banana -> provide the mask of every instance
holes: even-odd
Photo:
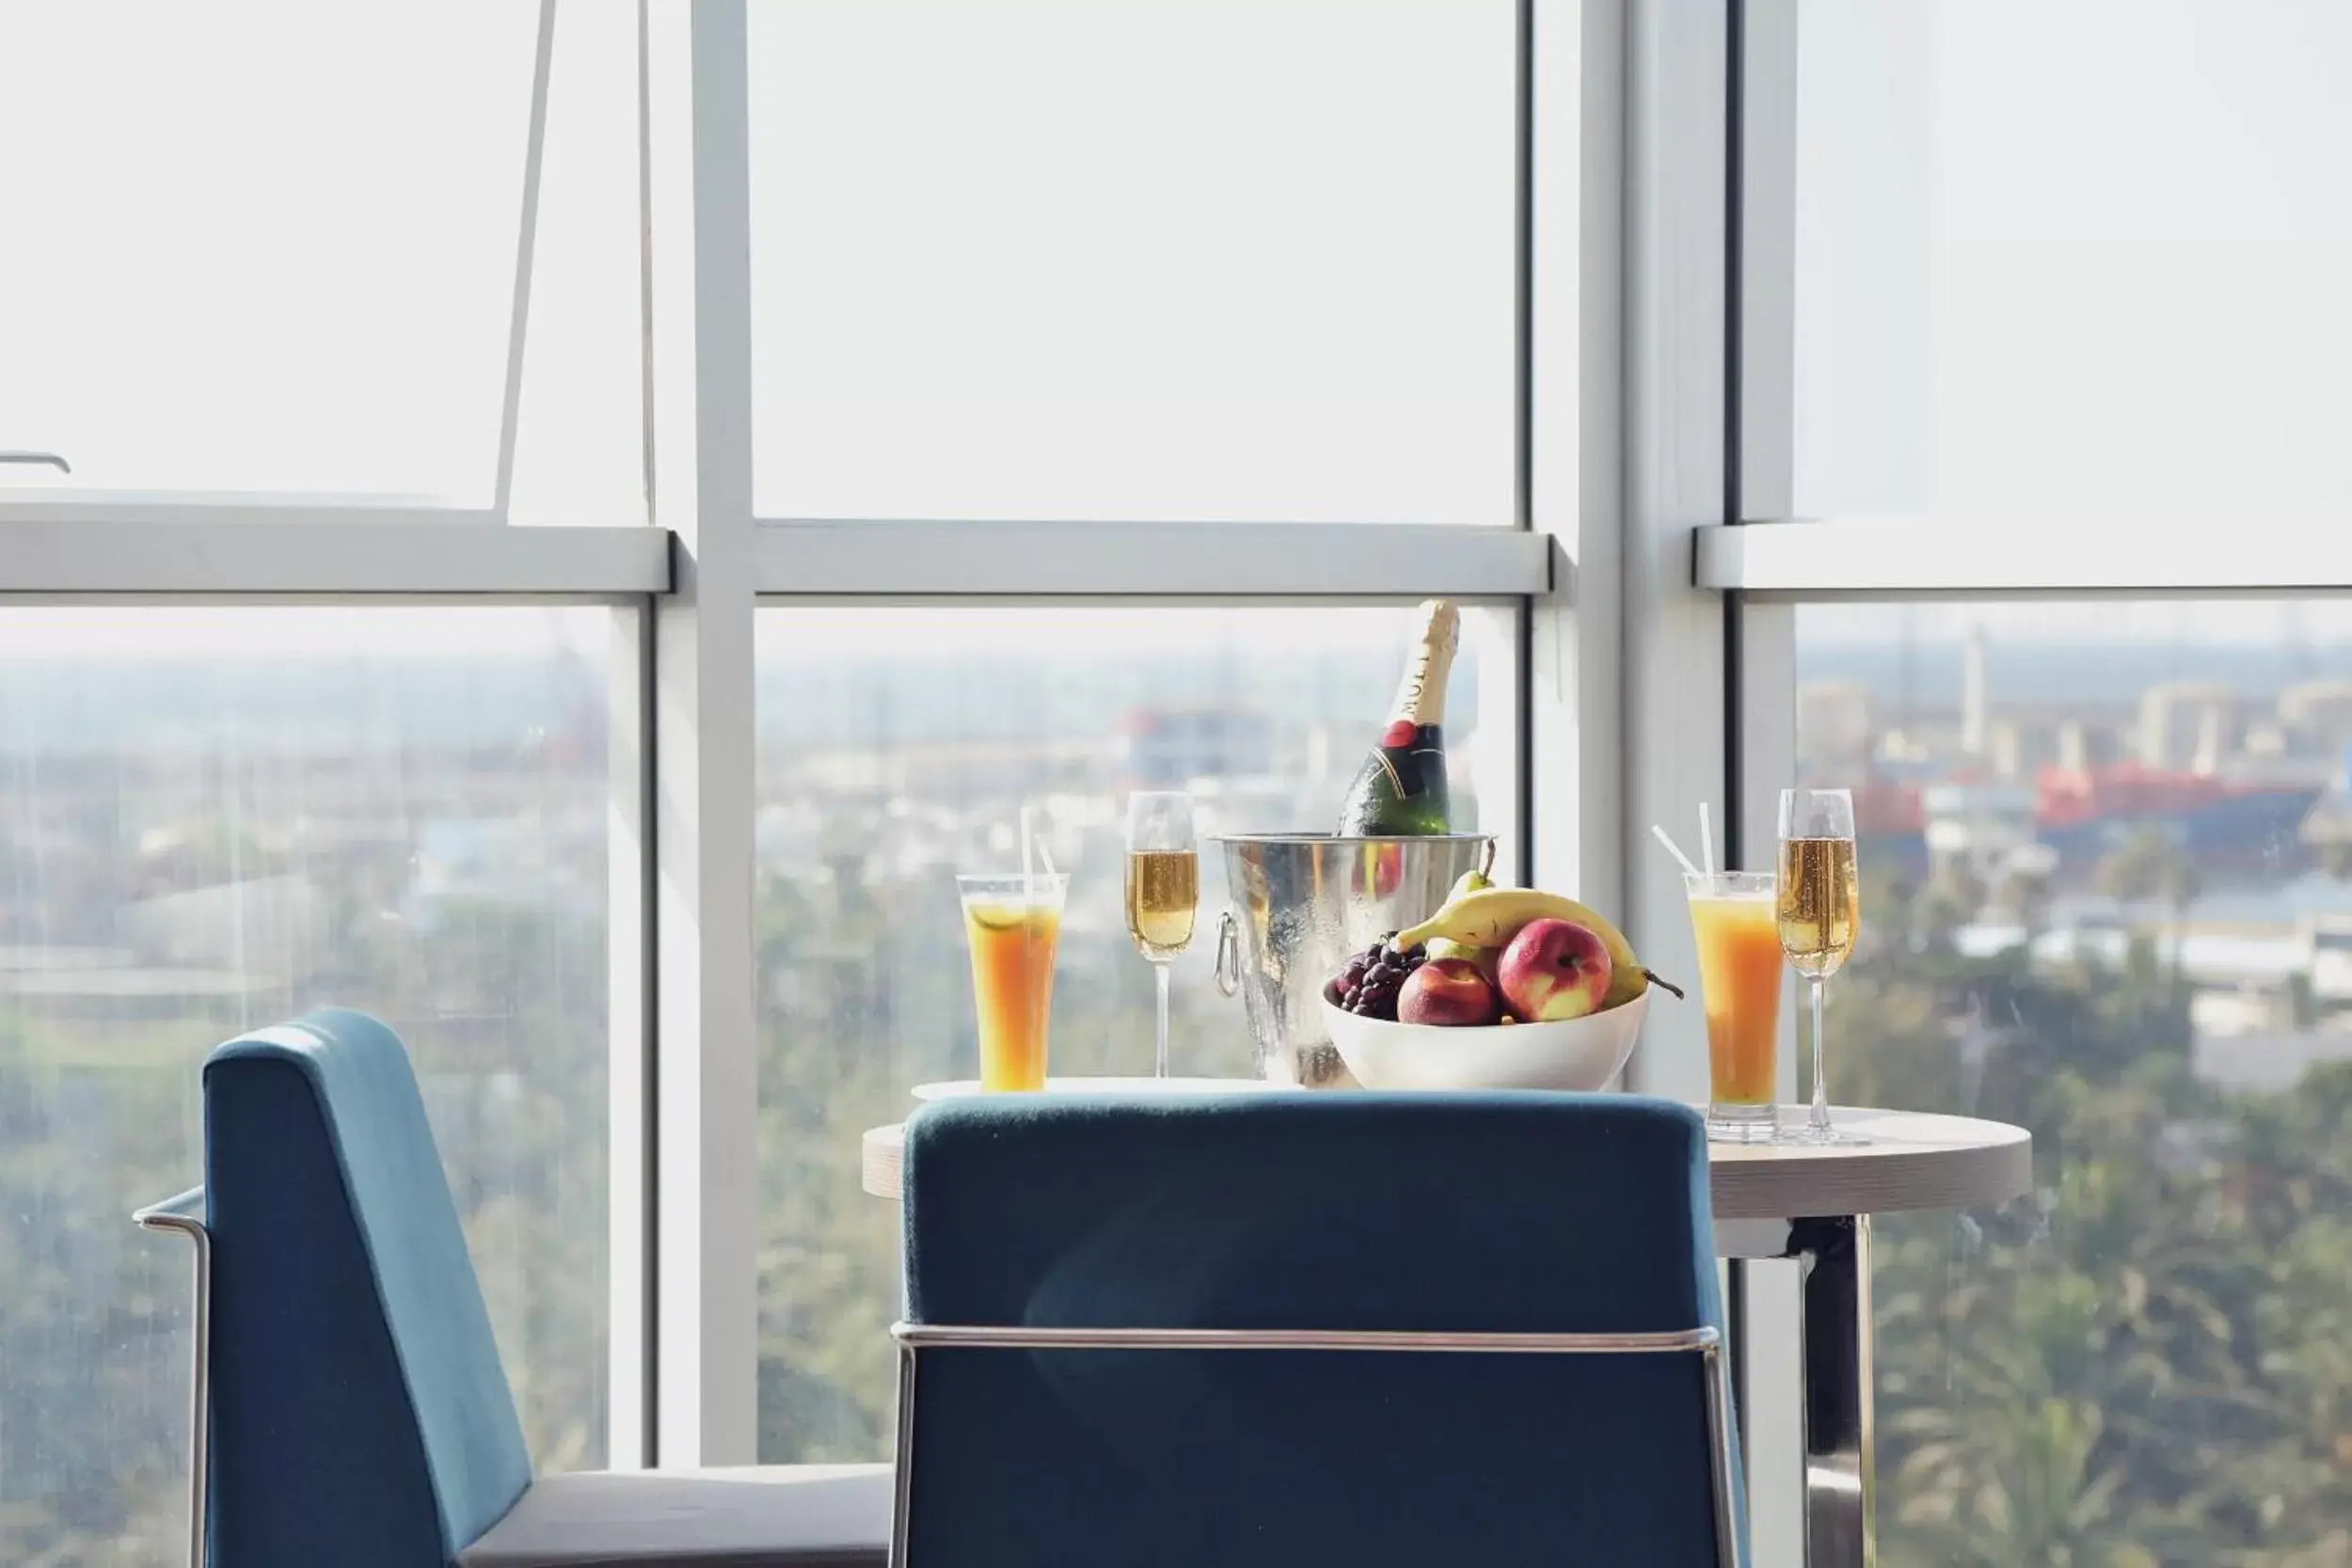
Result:
[[[1585,905],[1564,896],[1534,890],[1489,887],[1450,899],[1434,916],[1391,940],[1400,949],[1419,943],[1451,942],[1464,949],[1501,951],[1524,926],[1536,919],[1554,918],[1583,926],[1600,936],[1610,954],[1613,967],[1610,990],[1597,1011],[1613,1007],[1642,993],[1648,984],[1647,974],[1627,939],[1613,924]]]
[[[1524,926],[1539,917],[1573,920],[1607,936],[1615,935],[1613,926],[1587,907],[1563,896],[1534,890],[1490,887],[1452,899],[1420,926],[1399,932],[1391,941],[1394,946],[1404,947],[1440,938],[1477,947],[1504,945]]]

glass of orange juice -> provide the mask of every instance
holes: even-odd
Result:
[[[973,970],[981,1085],[984,1091],[1040,1091],[1045,1087],[1050,1002],[1056,954],[1068,881],[1067,874],[959,875],[958,879]]]
[[[1776,1053],[1783,956],[1777,921],[1776,877],[1772,873],[1720,872],[1685,877],[1709,1047],[1710,1096],[1707,1123],[1708,1138],[1720,1142],[1767,1144],[1776,1141]]]

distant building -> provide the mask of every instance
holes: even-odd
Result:
[[[2062,768],[2077,770],[2110,768],[2124,760],[2128,752],[2122,731],[2123,718],[2108,721],[2072,721],[2059,725],[2057,735],[2057,764]]]
[[[1268,770],[1277,742],[1273,721],[1267,715],[1250,710],[1212,706],[1138,708],[1124,716],[1115,748],[1119,770],[1128,787],[1183,787],[1195,779],[1211,776],[1261,774]]]
[[[1961,748],[1963,753],[1974,758],[1985,755],[1989,748],[1989,652],[1986,629],[1980,622],[1970,628],[1963,656],[1962,732]]]
[[[1855,680],[1807,682],[1797,690],[1797,731],[1807,773],[1822,777],[1855,778],[1865,773],[1873,741],[1872,693],[1867,684]]]
[[[2277,716],[2293,751],[2305,755],[2341,757],[2352,743],[2352,681],[2332,679],[2304,682],[2286,689],[2278,699]]]
[[[2297,838],[2322,863],[2340,863],[2352,857],[2352,793],[2341,784],[2314,800],[2299,825]]]
[[[1059,787],[1101,788],[1114,743],[1101,736],[1080,736],[1057,739],[895,739],[888,743],[814,750],[799,749],[777,756],[778,786],[834,797],[945,801],[990,800],[1033,795]]]
[[[2352,1006],[2352,922],[2339,917],[2319,917],[2308,923],[2304,936],[2311,949],[2308,963],[2312,996],[2315,1004],[2331,1006]]]
[[[2234,691],[2226,684],[2208,681],[2161,683],[2146,689],[2140,697],[2137,732],[2139,761],[2142,768],[2159,771],[2218,772],[2223,758],[2236,744],[2243,726]]]
[[[2312,1068],[2352,1060],[2352,1033],[2329,1029],[2240,1035],[2197,1036],[2192,1046],[2192,1071],[2200,1081],[2229,1091],[2275,1094],[2293,1090]]]
[[[2001,719],[1991,721],[1985,753],[1994,776],[2006,781],[2032,779],[2042,768],[2059,764],[2064,753],[2063,736],[2069,726],[2040,721]]]

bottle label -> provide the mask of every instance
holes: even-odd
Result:
[[[1398,800],[1417,800],[1445,776],[1446,765],[1438,725],[1415,726],[1401,720],[1388,727],[1376,755]]]

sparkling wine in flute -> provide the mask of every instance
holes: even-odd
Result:
[[[1825,979],[1837,972],[1852,952],[1859,927],[1856,846],[1851,838],[1788,838],[1781,842],[1778,886],[1778,925],[1782,947],[1794,968],[1808,978]]]
[[[1442,723],[1445,690],[1458,639],[1458,613],[1451,602],[1427,601],[1420,608],[1421,624],[1385,727],[1346,795],[1336,832],[1348,837],[1443,834],[1450,830],[1450,806]]]
[[[1198,899],[1198,853],[1193,850],[1141,850],[1129,854],[1126,885],[1126,913],[1128,928],[1139,953],[1153,962],[1166,962],[1188,947],[1193,935]]]
[[[1198,892],[1198,862],[1193,799],[1183,791],[1145,791],[1131,795],[1128,801],[1126,909],[1129,928],[1139,952],[1152,964],[1156,995],[1155,1075],[1168,1077],[1170,1033],[1170,979],[1173,958],[1191,942]]]

